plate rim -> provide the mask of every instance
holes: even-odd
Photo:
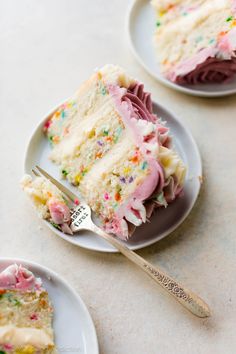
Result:
[[[200,193],[201,185],[199,182],[199,186],[195,196],[189,208],[179,220],[159,236],[152,238],[141,244],[133,245],[128,245],[124,242],[130,249],[134,251],[145,248],[159,241],[165,237],[169,235],[181,225],[188,216],[192,210]],[[70,236],[64,234],[56,229],[46,220],[39,218],[53,233],[61,238],[66,241],[78,247],[92,251],[100,252],[105,253],[121,253],[107,242],[108,247],[98,248],[94,246],[79,244]],[[199,171],[202,175],[203,172],[201,155],[196,142],[191,132],[172,111],[166,108],[154,100],[152,100],[153,105],[168,113],[181,127],[191,140],[192,145],[194,148],[198,162],[199,167]],[[29,175],[29,171],[27,168],[27,163],[29,158],[30,150],[34,137],[45,122],[48,118],[59,106],[63,104],[67,100],[64,100],[48,112],[44,117],[37,125],[35,129],[33,130],[26,147],[24,158],[24,173]]]
[[[130,5],[128,8],[125,21],[125,28],[126,36],[128,37],[128,41],[129,47],[133,55],[137,61],[146,71],[149,75],[162,84],[167,87],[172,89],[186,94],[191,96],[212,98],[223,97],[232,95],[236,94],[236,89],[228,89],[224,91],[219,91],[215,92],[213,91],[193,90],[180,85],[174,83],[168,80],[162,75],[158,76],[153,70],[149,68],[140,56],[132,40],[131,21],[132,15],[135,10],[135,7],[139,5],[137,4],[148,0],[132,0]]]
[[[95,349],[94,354],[99,354],[99,348],[98,339],[95,326],[93,320],[87,307],[83,300],[79,294],[65,278],[60,275],[55,271],[39,263],[24,258],[14,257],[0,257],[0,264],[5,261],[8,261],[13,263],[25,265],[26,267],[31,266],[41,269],[41,270],[45,275],[47,278],[47,274],[52,275],[53,278],[60,282],[74,295],[86,317],[88,321],[89,325],[89,330],[91,334],[91,337],[94,342],[94,347]],[[51,296],[50,299],[53,305],[53,300]]]

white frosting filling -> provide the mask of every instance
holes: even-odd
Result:
[[[31,345],[39,349],[44,349],[48,347],[49,346],[54,346],[54,344],[52,338],[52,334],[42,329],[26,327],[21,327],[23,328],[12,326],[14,325],[8,325],[0,327],[0,342],[3,343],[10,343],[14,346],[16,347],[20,346]]]
[[[164,168],[166,178],[170,177],[171,175],[175,175],[177,178],[180,185],[182,185],[183,184],[186,172],[186,169],[182,161],[179,157],[176,152],[170,149],[161,146],[159,152],[159,157],[160,161]]]

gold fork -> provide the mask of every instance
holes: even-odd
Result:
[[[189,311],[195,315],[202,318],[210,316],[210,310],[207,304],[197,295],[192,292],[165,273],[159,268],[153,265],[131,250],[122,242],[117,238],[107,233],[94,224],[91,217],[91,210],[89,206],[83,202],[74,208],[74,211],[71,217],[72,220],[71,225],[72,232],[77,232],[81,230],[89,230],[100,236],[113,246],[125,256],[139,267],[162,287]],[[64,194],[67,199],[74,203],[77,198],[77,196],[63,185],[51,176],[44,170],[37,165],[36,168],[32,170],[35,175],[38,176],[42,175],[49,180]]]

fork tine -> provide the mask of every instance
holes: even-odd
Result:
[[[40,167],[36,165],[35,167],[40,173],[42,175],[53,183],[63,194],[73,202],[77,199],[79,198],[72,192],[58,181],[50,175],[44,170]],[[37,174],[37,171],[36,172]]]

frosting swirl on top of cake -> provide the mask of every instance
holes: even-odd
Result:
[[[22,266],[23,265],[12,264],[1,272],[0,275],[0,289],[13,289],[25,291],[32,290],[40,290],[42,285],[41,279],[40,278],[36,278],[32,272]]]

